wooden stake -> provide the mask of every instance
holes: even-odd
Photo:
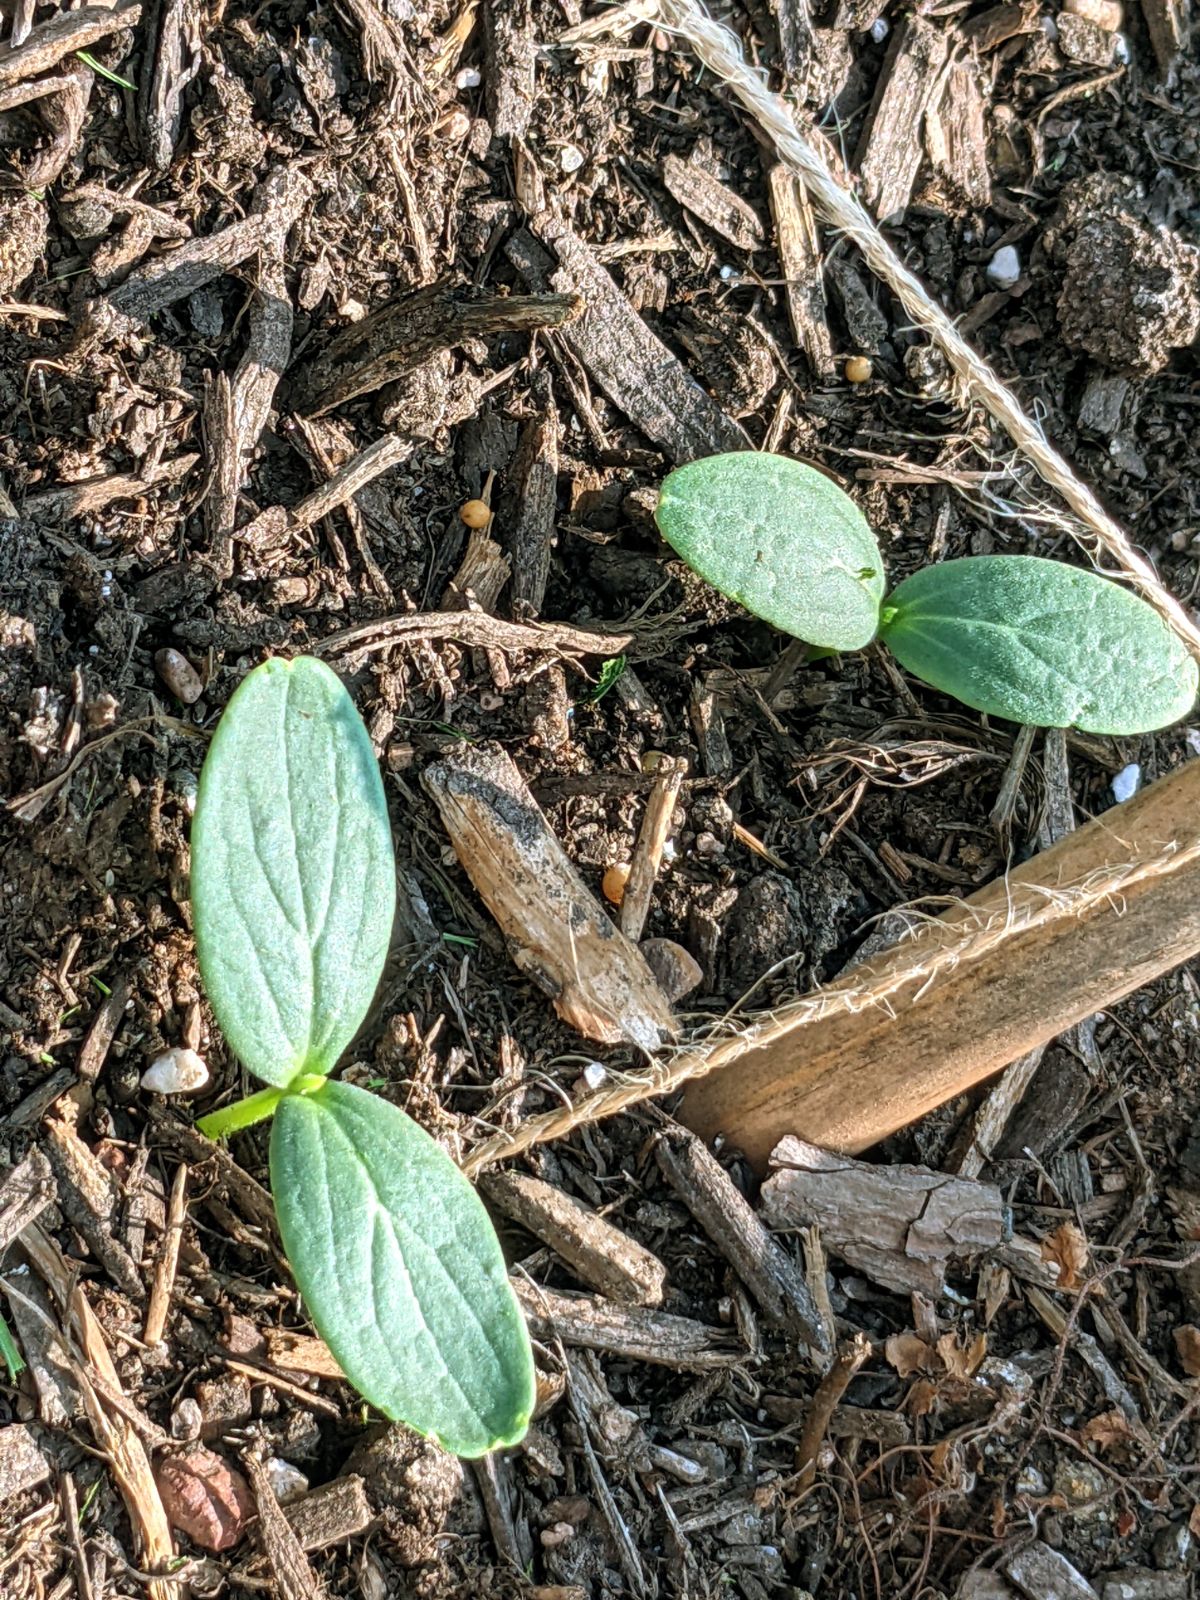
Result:
[[[790,1132],[825,1148],[859,1152],[1200,951],[1200,761],[1194,761],[1077,831],[850,973],[837,984],[713,1050],[686,1092],[680,1119],[707,1139],[722,1133],[762,1169],[777,1141]]]

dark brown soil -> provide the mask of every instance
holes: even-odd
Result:
[[[190,1206],[166,1346],[141,1344],[144,1310],[62,1205],[43,1213],[106,1332],[129,1407],[154,1451],[187,1432],[185,1401],[216,1418],[202,1437],[232,1464],[250,1445],[294,1464],[315,1487],[360,1474],[374,1520],[308,1559],[329,1594],[741,1595],[923,1597],[1087,1592],[973,1584],[1035,1533],[1104,1594],[1194,1594],[1200,1273],[1171,1267],[1200,1236],[1200,996],[1195,968],[1180,970],[1051,1049],[992,1169],[1025,1239],[1081,1229],[1106,1303],[1048,1296],[1071,1321],[1061,1339],[1004,1266],[965,1269],[936,1307],[889,1294],[830,1256],[832,1311],[874,1344],[842,1407],[894,1413],[895,1435],[834,1429],[811,1488],[797,1478],[796,1440],[815,1381],[660,1177],[648,1144],[662,1117],[650,1107],[533,1153],[523,1166],[599,1209],[667,1264],[667,1310],[726,1331],[745,1359],[707,1374],[587,1356],[611,1432],[601,1450],[564,1387],[562,1346],[539,1352],[547,1402],[527,1444],[482,1478],[408,1437],[378,1440],[349,1388],[271,1365],[266,1334],[307,1324],[263,1221],[171,1127],[247,1087],[205,1008],[189,929],[187,832],[208,734],[247,669],[366,619],[441,607],[466,545],[460,504],[487,492],[502,545],[517,515],[518,443],[532,418],[557,432],[556,536],[542,618],[633,631],[628,670],[608,692],[548,651],[492,669],[487,652],[435,643],[340,659],[386,772],[404,889],[394,955],[350,1072],[393,1098],[455,1149],[569,1097],[587,1061],[629,1067],[633,1054],[581,1041],[510,961],[418,782],[423,764],[461,739],[502,741],[590,885],[633,848],[654,751],[691,763],[645,934],[682,943],[704,970],[685,1006],[701,1026],[741,1000],[769,1007],[835,974],[900,902],[969,891],[1034,849],[1044,788],[1034,759],[1006,831],[990,821],[1014,737],[899,679],[873,651],[773,673],[788,643],[681,573],[647,515],[669,465],[553,336],[509,331],[452,342],[416,373],[335,407],[344,452],[322,467],[295,423],[307,367],[339,332],[396,296],[441,279],[501,294],[527,293],[504,248],[529,202],[529,169],[649,324],[753,441],[812,459],[849,486],[879,534],[893,580],[933,558],[998,551],[1079,557],[1037,511],[986,419],[958,408],[939,361],[845,243],[826,236],[832,350],[871,355],[871,381],[817,380],[793,341],[770,224],[763,151],[707,74],[644,21],[614,45],[558,46],[578,0],[527,0],[536,92],[520,148],[492,131],[519,98],[522,1],[268,4],[196,11],[199,58],[174,148],[157,168],[144,111],[158,15],[90,49],[140,95],[95,76],[76,121],[65,93],[0,114],[0,793],[0,1155],[14,1165],[64,1116],[116,1184],[109,1230],[148,1282],[161,1249],[165,1197],[187,1152]],[[1200,373],[1196,358],[1200,68],[1192,54],[1164,82],[1141,13],[1126,18],[1129,65],[1111,74],[1065,57],[1032,12],[992,44],[997,9],[925,7],[939,29],[976,23],[992,199],[975,206],[926,161],[889,236],[1190,606],[1200,590]],[[242,222],[267,171],[290,164],[308,181],[284,255],[292,350],[236,508],[239,528],[271,507],[294,507],[345,458],[392,430],[414,437],[411,457],[364,492],[358,529],[340,512],[280,538],[235,539],[225,569],[205,514],[222,466],[212,449],[213,386],[239,366],[263,291],[258,250],[139,324],[99,319],[96,304],[148,260]],[[127,1505],[84,1414],[54,1417],[29,1373],[0,1387],[0,1425],[26,1420],[56,1476],[0,1502],[0,1572],[14,1596],[142,1593]],[[852,158],[886,53],[869,0],[820,13],[813,106]],[[1145,783],[1200,753],[1195,727],[1140,740],[1071,742],[1071,788],[1081,818],[1112,807],[1111,777],[1135,761]],[[661,178],[666,156],[697,160],[764,219],[764,246],[738,249],[681,208]],[[288,1594],[253,1533],[207,1557],[181,1536],[197,1594]],[[156,1053],[184,1043],[201,1051],[213,1081],[195,1105],[166,1107],[138,1085]],[[980,1371],[899,1371],[885,1341],[910,1332],[987,1345]],[[970,1105],[938,1111],[871,1158],[945,1164]],[[729,770],[705,771],[688,699],[721,672]],[[773,8],[748,4],[730,18],[777,85],[785,81]],[[507,1228],[510,1257],[551,1288],[579,1287],[555,1255]],[[193,705],[176,701],[155,666],[166,648],[184,654],[204,684]],[[84,1043],[109,993],[129,998],[95,1074]],[[985,272],[1000,245],[1017,247],[1022,276],[1000,293]],[[259,1129],[233,1143],[242,1167],[267,1181]],[[257,1371],[239,1399],[212,1387],[234,1360]],[[66,489],[116,473],[135,479],[118,496]],[[882,757],[915,778],[881,782]],[[81,1509],[73,1538],[63,1477]],[[754,1197],[735,1151],[721,1157]]]

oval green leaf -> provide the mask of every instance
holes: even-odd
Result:
[[[1187,714],[1197,697],[1198,666],[1152,606],[1116,583],[1062,563],[1029,556],[964,557],[922,569],[899,585],[885,604],[881,636],[905,669],[922,681],[980,711],[1017,722],[1116,735],[1140,733],[1167,726]]]
[[[876,632],[884,586],[883,561],[873,532],[850,498],[818,470],[788,457],[746,452],[717,455],[685,465],[670,473],[662,485],[655,515],[662,536],[697,574],[758,617],[811,644],[830,650],[855,650],[868,644]]]
[[[317,659],[271,660],[251,672],[233,696],[218,726],[202,771],[191,840],[191,897],[200,971],[215,1015],[232,1048],[250,1073],[280,1088],[301,1074],[328,1074],[358,1029],[371,1003],[387,954],[396,900],[393,853],[383,786],[370,740],[351,699],[333,672]]]
[[[462,1456],[476,1457],[524,1436],[536,1394],[531,1349],[494,1230],[476,1193],[442,1149],[400,1109],[358,1088],[332,1080],[311,1094],[285,1096],[274,1118],[270,1148],[271,1181],[284,1247],[311,1319],[355,1387],[375,1407]]]

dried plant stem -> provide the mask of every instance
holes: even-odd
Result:
[[[982,357],[971,348],[915,275],[903,265],[862,204],[835,176],[816,139],[804,135],[784,100],[769,91],[760,72],[747,63],[735,34],[709,16],[697,0],[659,0],[660,23],[685,39],[705,66],[730,89],[773,144],[781,160],[804,182],[810,199],[826,223],[840,230],[855,244],[874,273],[893,291],[913,323],[935,342],[972,399],[983,405],[1047,484],[1062,498],[1077,520],[1067,526],[1093,560],[1100,552],[1157,610],[1199,660],[1200,631],[1181,604],[1165,589],[1152,567],[1022,408],[1021,403]]]

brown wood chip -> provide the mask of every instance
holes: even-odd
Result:
[[[48,1481],[53,1471],[51,1460],[42,1452],[28,1427],[22,1424],[14,1424],[0,1428],[0,1503]]]
[[[1001,1243],[1006,1236],[1005,1207],[998,1187],[909,1165],[874,1166],[827,1152],[790,1135],[779,1143],[772,1155],[773,1175],[762,1187],[762,1211],[773,1228],[798,1228],[816,1221],[825,1246],[882,1285],[900,1292],[918,1291],[934,1299],[943,1292],[946,1266],[953,1257],[970,1257]]]
[[[894,31],[856,157],[864,198],[880,222],[893,217],[907,206],[922,158],[921,124],[947,54],[949,35],[944,27],[915,16],[906,18]]]
[[[59,12],[34,28],[22,44],[0,46],[0,90],[47,70],[78,50],[84,49],[126,28],[133,28],[141,18],[142,6],[134,0],[125,0],[112,7],[97,4],[70,11]]]
[[[519,231],[505,248],[512,262],[528,281],[536,283],[547,271],[553,287],[582,295],[587,309],[562,333],[565,341],[599,386],[626,416],[677,463],[724,451],[750,448],[747,434],[688,373],[681,362],[651,331],[585,243],[561,220],[546,212],[536,220],[537,236],[554,251],[560,265],[556,271],[532,235]]]
[[[650,1051],[675,1033],[672,1011],[637,947],[616,929],[578,875],[510,757],[500,746],[463,746],[427,768],[422,781],[438,809],[459,860],[508,941],[513,960],[551,998],[559,1015],[587,1037],[610,1043],[630,1042]]]
[[[701,165],[669,153],[663,161],[663,183],[679,204],[740,250],[751,251],[761,248],[764,242],[764,228],[761,220],[753,208]]]

